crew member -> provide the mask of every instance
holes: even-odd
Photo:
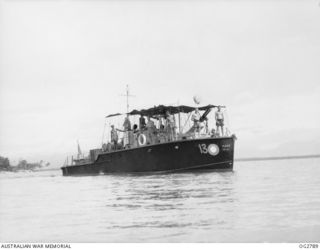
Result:
[[[114,125],[111,125],[111,144],[113,145],[113,149],[117,149],[118,137],[118,135],[116,129],[115,130]]]
[[[158,138],[158,142],[162,143],[166,142],[166,138],[165,133],[166,135],[165,130],[165,126],[162,124],[161,124],[159,129]]]
[[[194,127],[196,133],[199,133],[200,131],[200,120],[201,116],[199,111],[198,108],[195,108],[195,110],[193,114],[192,115],[191,119],[194,123],[193,127]]]
[[[217,137],[217,136],[216,132],[214,128],[212,128],[211,133],[210,132],[211,137]]]
[[[133,147],[137,147],[138,146],[138,142],[137,142],[139,134],[139,131],[138,126],[139,125],[135,124],[133,126],[133,132],[132,130],[133,134],[132,141]]]
[[[123,124],[124,130],[124,147],[126,147],[126,146],[131,144],[130,138],[131,136],[130,137],[131,127],[131,123],[129,119],[129,118],[128,114]]]
[[[147,135],[148,141],[150,144],[154,144],[155,142],[155,136],[156,128],[154,123],[151,119],[149,115],[148,118],[147,116],[148,121],[146,125],[147,131]]]
[[[175,128],[175,123],[173,115],[170,114],[169,110],[167,110],[166,113],[166,126],[168,138],[168,141],[172,141],[174,140]]]
[[[139,127],[140,131],[144,130],[146,125],[146,123],[145,119],[141,113],[139,120]]]
[[[131,130],[131,123],[128,116],[127,117],[126,116],[123,124],[124,130],[128,131]]]
[[[215,116],[216,122],[217,131],[220,135],[219,131],[219,127],[221,130],[221,134],[223,137],[224,133],[224,115],[222,111],[221,110],[221,106],[218,106],[218,110],[215,112]]]
[[[133,133],[135,134],[139,132],[137,124],[134,124],[133,127]]]

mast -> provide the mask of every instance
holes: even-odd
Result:
[[[127,106],[127,114],[129,111],[129,88],[127,84],[126,87],[126,92]]]
[[[179,137],[181,134],[181,121],[180,110],[178,114],[179,124]]]
[[[179,122],[178,120],[179,124],[178,122],[179,127],[179,131],[178,129],[179,133],[179,136],[181,136],[181,112],[179,108],[178,116]],[[178,107],[180,104],[179,99],[178,101]]]
[[[129,87],[127,83],[126,88],[126,94],[125,95],[121,95],[121,96],[125,96],[126,98],[127,109],[127,113],[129,113],[129,97],[134,97],[134,95],[130,95],[129,91]]]

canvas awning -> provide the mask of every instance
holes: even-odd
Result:
[[[177,106],[170,106],[160,105],[152,108],[146,109],[136,110],[136,109],[126,114],[131,115],[137,115],[150,116],[165,115],[168,110],[171,114],[184,113],[189,113],[195,110],[197,108],[195,107],[187,106],[183,105]],[[198,107],[199,110],[204,110],[204,111],[209,109],[219,107],[211,104],[206,106]],[[119,113],[115,114],[113,114],[106,116],[106,118],[121,115],[123,115]],[[223,107],[225,106],[220,106]]]
[[[120,113],[114,113],[116,114],[111,114],[105,117],[107,118],[116,116],[123,115]]]

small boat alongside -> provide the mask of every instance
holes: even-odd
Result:
[[[235,135],[223,131],[219,134],[215,129],[209,129],[208,115],[212,110],[219,109],[220,106],[210,105],[199,107],[194,107],[182,105],[176,106],[169,106],[161,105],[147,109],[137,110],[133,110],[124,114],[125,118],[123,125],[124,129],[117,129],[112,125],[108,142],[102,144],[100,148],[92,149],[87,157],[78,157],[68,162],[61,168],[64,176],[83,175],[94,175],[116,173],[154,173],[184,171],[213,170],[233,170]],[[192,126],[186,129],[181,123],[181,114],[187,115],[189,121],[192,120]],[[139,125],[135,124],[131,127],[131,120],[135,120],[139,115]],[[106,118],[122,117],[118,112],[117,114],[108,115]],[[146,116],[149,122],[144,121]],[[123,134],[122,138],[117,134]]]

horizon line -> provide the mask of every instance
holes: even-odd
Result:
[[[249,157],[235,158],[234,161],[261,161],[270,160],[274,160],[297,159],[314,158],[320,158],[320,154],[312,154],[310,155],[295,155],[279,156],[275,156],[257,157]]]

